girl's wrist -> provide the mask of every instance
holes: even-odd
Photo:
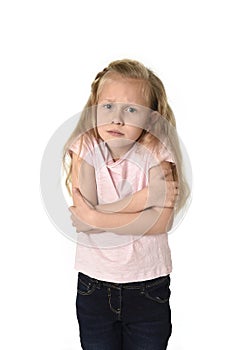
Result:
[[[96,209],[94,207],[93,209],[91,208],[88,214],[88,219],[90,226],[95,227],[93,228],[97,227],[98,223],[98,213]]]

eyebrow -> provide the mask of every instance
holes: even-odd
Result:
[[[115,100],[113,99],[104,99],[100,102],[115,102]]]
[[[120,104],[129,105],[133,105],[138,106],[138,104],[134,102],[125,102],[127,101],[123,102],[116,102],[116,100],[114,99],[105,98],[107,99],[103,99],[100,103],[109,102],[113,103],[115,102]]]

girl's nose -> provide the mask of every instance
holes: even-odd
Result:
[[[118,120],[114,119],[113,121],[112,119],[112,124],[121,125],[123,125],[123,121]]]
[[[124,124],[124,120],[122,114],[122,112],[120,111],[115,111],[115,112],[112,118],[112,124],[122,125]]]

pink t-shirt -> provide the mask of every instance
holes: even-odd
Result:
[[[96,279],[118,283],[133,282],[151,279],[169,274],[172,269],[172,265],[167,233],[151,235],[125,235],[106,232],[91,234],[81,232],[77,234],[77,244],[75,264],[75,269]],[[165,147],[161,149],[158,157],[139,143],[135,142],[128,152],[119,160],[114,162],[107,146],[105,142],[98,141],[92,137],[86,135],[83,139],[81,152],[79,154],[80,140],[75,141],[70,147],[70,150],[76,153],[95,168],[97,195],[99,205],[117,201],[133,193],[140,190],[148,185],[148,176],[150,168],[157,165],[163,160],[172,161],[172,157]]]

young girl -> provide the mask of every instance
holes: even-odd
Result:
[[[73,224],[76,228],[78,240],[76,258],[76,268],[79,272],[76,304],[82,348],[88,350],[132,350],[165,350],[171,333],[171,315],[169,303],[170,291],[170,275],[172,266],[167,234],[171,227],[174,217],[184,206],[189,194],[188,186],[182,171],[182,159],[175,127],[175,119],[167,101],[166,94],[162,83],[154,73],[139,62],[125,59],[113,62],[97,75],[93,83],[90,96],[76,128],[64,148],[64,164],[67,169],[66,185],[73,198],[73,205],[70,209]],[[67,164],[68,156],[71,161]]]

